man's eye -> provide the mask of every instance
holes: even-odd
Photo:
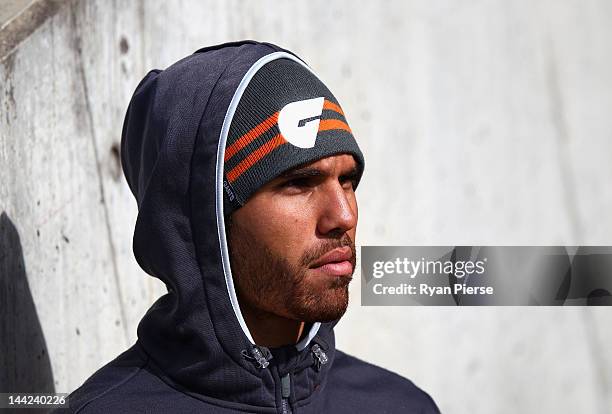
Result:
[[[355,190],[357,183],[357,182],[356,178],[349,178],[347,177],[341,181],[342,186],[346,189],[350,189]]]
[[[295,178],[297,179],[292,179],[284,182],[282,186],[289,187],[306,187],[310,185],[310,180],[307,178]]]

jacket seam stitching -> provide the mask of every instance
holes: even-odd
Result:
[[[94,401],[99,399],[108,394],[109,392],[118,388],[125,384],[135,377],[137,374],[141,372],[143,368],[147,365],[148,361],[148,356],[146,361],[133,372],[123,379],[117,383],[107,389],[98,395],[83,403],[80,407],[75,410],[75,414],[81,412],[87,406]]]

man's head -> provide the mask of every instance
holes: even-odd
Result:
[[[238,96],[225,144],[224,163],[225,216],[228,222],[226,228],[232,273],[241,307],[247,307],[250,314],[259,312],[297,321],[320,322],[336,320],[342,316],[348,304],[348,287],[355,265],[355,235],[357,220],[357,205],[354,192],[364,169],[363,156],[337,100],[325,85],[297,58],[278,58],[260,66]]]
[[[351,280],[355,265],[355,237],[358,214],[354,189],[358,179],[357,165],[352,155],[343,154],[332,156],[289,170],[266,184],[253,194],[247,203],[231,215],[227,228],[232,270],[237,291],[241,303],[252,308],[286,318],[305,322],[328,321],[340,318],[344,313],[348,304],[348,285]]]

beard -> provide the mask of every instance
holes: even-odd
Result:
[[[326,253],[336,248],[349,246],[352,252],[351,263],[354,272],[356,260],[356,251],[354,242],[347,233],[334,238],[326,239],[304,252],[296,264],[292,263],[284,256],[274,253],[246,228],[240,228],[228,221],[228,244],[232,273],[238,296],[249,307],[260,312],[266,312],[290,319],[309,323],[333,321],[343,317],[348,305],[348,286],[353,276],[317,277],[308,274],[309,265]]]

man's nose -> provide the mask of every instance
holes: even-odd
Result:
[[[357,221],[357,205],[354,193],[346,191],[339,182],[326,186],[319,201],[321,203],[320,208],[320,216],[318,222],[318,232],[324,235],[334,232],[341,235],[356,227]]]

